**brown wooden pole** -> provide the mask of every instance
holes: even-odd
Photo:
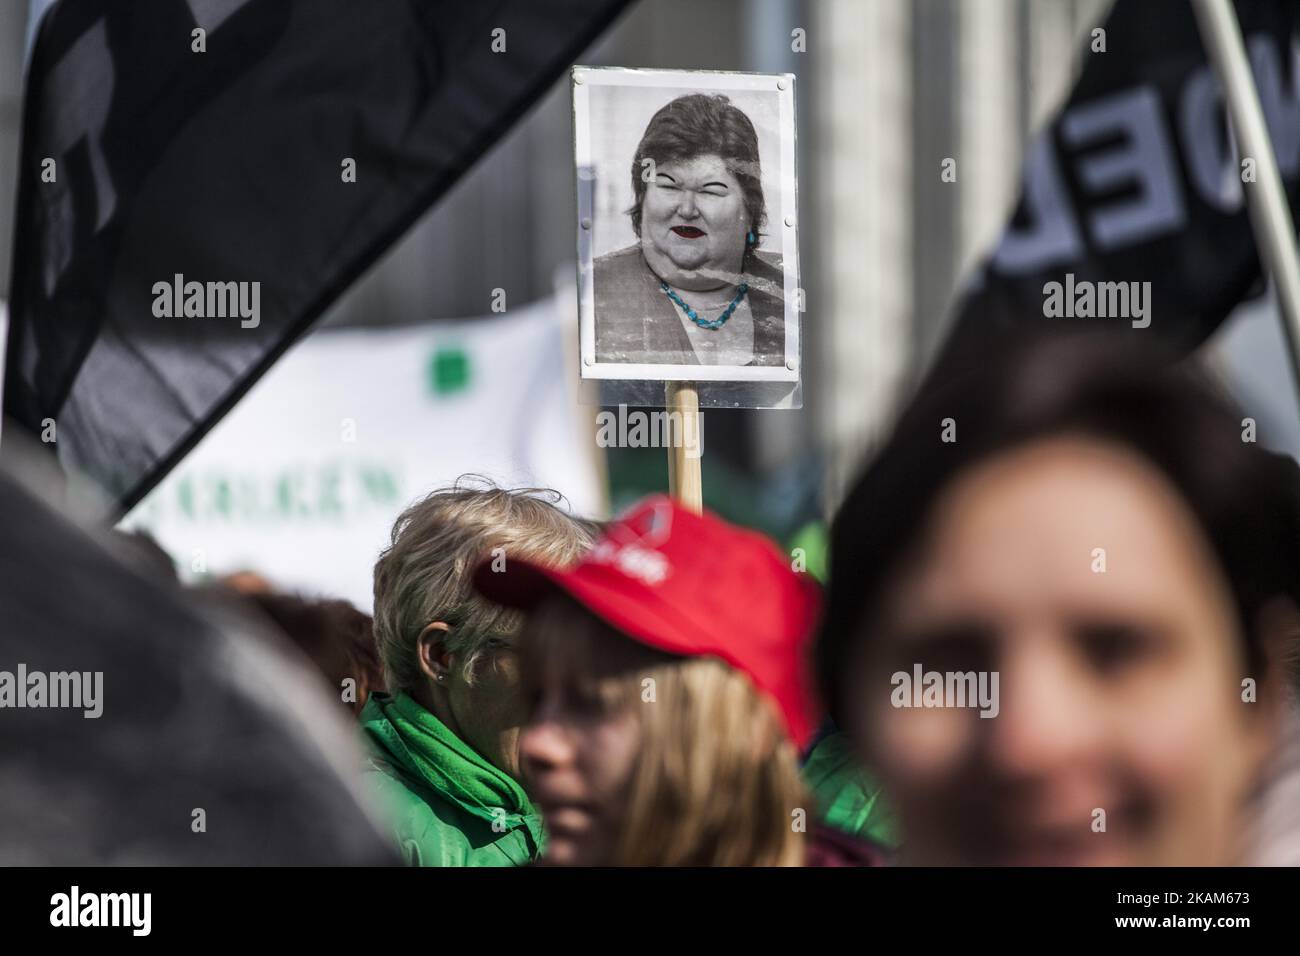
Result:
[[[672,424],[675,413],[678,426],[675,438],[668,443],[669,494],[695,513],[701,513],[703,506],[701,459],[702,455],[702,437],[698,393],[693,383],[668,382],[666,392],[666,409],[669,414],[669,435],[673,434]]]

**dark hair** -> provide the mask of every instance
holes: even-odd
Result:
[[[728,170],[738,181],[743,192],[746,214],[756,241],[746,244],[745,262],[751,258],[766,220],[765,200],[762,188],[760,158],[756,131],[748,116],[721,94],[697,94],[678,97],[661,107],[650,120],[636,149],[631,168],[631,178],[635,201],[629,212],[634,233],[640,238],[641,210],[647,185],[642,176],[642,161],[649,158],[657,164],[688,160],[699,156],[713,154],[722,158]]]
[[[988,343],[978,359],[937,367],[900,420],[892,436],[849,494],[832,525],[828,606],[817,651],[819,675],[828,704],[842,717],[847,697],[846,670],[856,644],[865,638],[862,625],[875,611],[889,579],[920,532],[937,498],[960,473],[991,455],[1055,434],[1078,433],[1121,444],[1145,458],[1171,482],[1195,517],[1222,568],[1234,597],[1246,662],[1256,668],[1263,663],[1258,614],[1269,600],[1283,595],[1300,605],[1300,469],[1293,460],[1243,440],[1243,416],[1188,363],[1177,363],[1164,350],[1111,335],[1032,335],[1023,330]],[[956,441],[942,442],[942,421],[955,420]]]
[[[375,642],[372,618],[347,601],[339,599],[313,600],[287,593],[261,592],[244,595],[246,599],[276,624],[286,637],[309,657],[336,692],[344,678],[356,680],[358,695],[353,710],[359,711],[370,691],[384,691],[384,677]]]

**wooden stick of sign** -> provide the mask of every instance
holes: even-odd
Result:
[[[681,382],[668,382],[666,390],[666,409],[669,423],[668,434],[672,435],[671,423],[678,422],[677,439],[668,441],[669,494],[685,507],[697,513],[702,512],[702,437],[698,393],[693,383]]]

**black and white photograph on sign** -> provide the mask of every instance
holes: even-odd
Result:
[[[796,244],[793,76],[679,71],[576,68],[574,72],[575,151],[579,196],[580,306],[584,378],[791,382],[798,380],[798,278]]]

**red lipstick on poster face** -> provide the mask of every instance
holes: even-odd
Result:
[[[695,239],[700,238],[706,235],[704,231],[692,226],[679,225],[671,228],[674,233],[684,238],[691,239]]]

